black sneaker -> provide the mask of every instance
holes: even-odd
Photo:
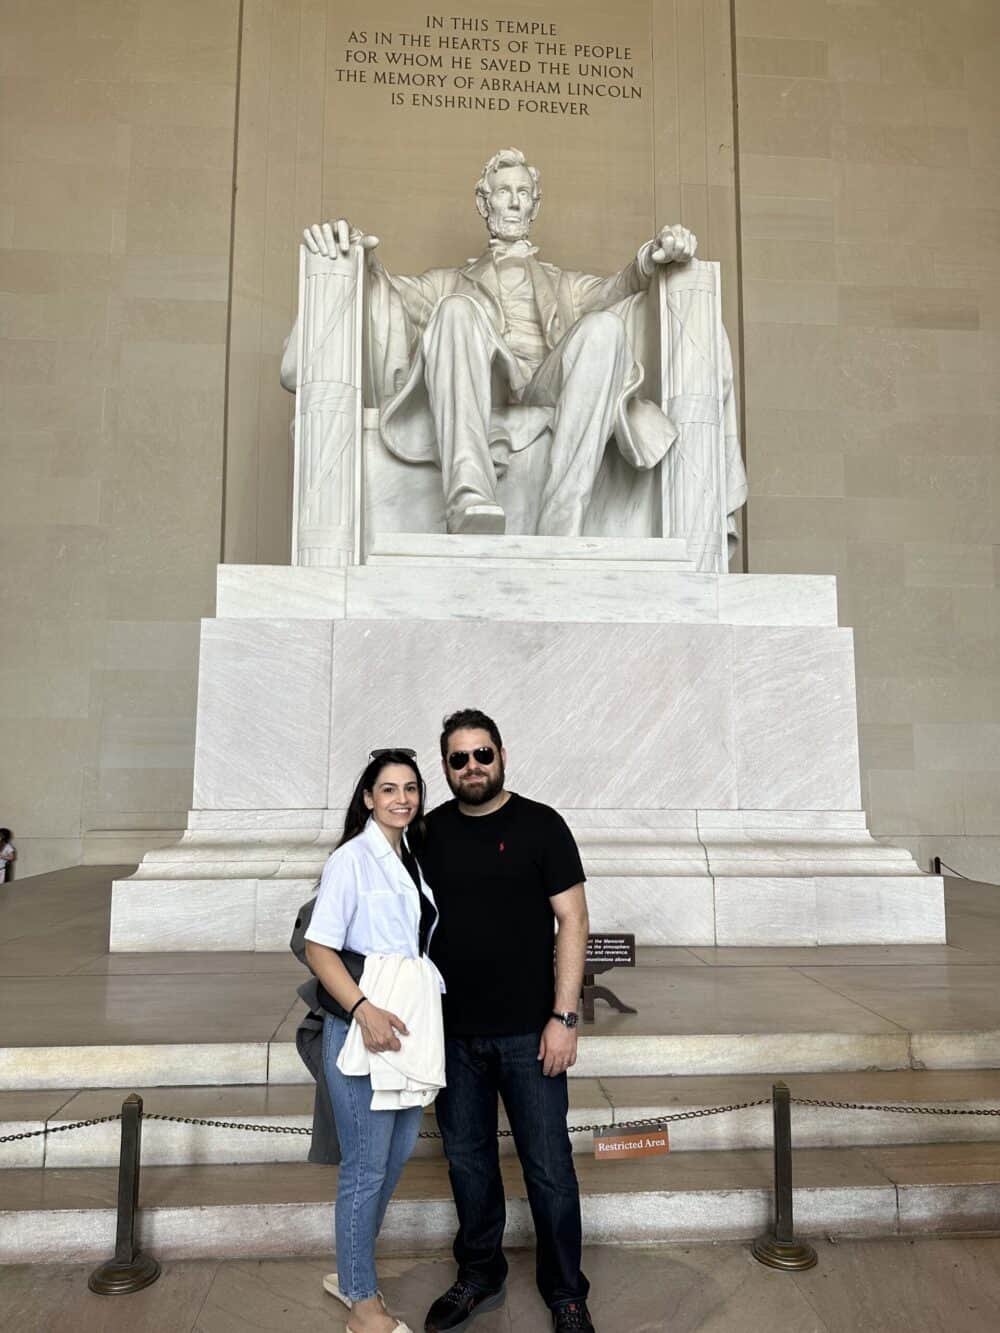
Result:
[[[503,1304],[505,1297],[505,1287],[493,1290],[480,1287],[468,1281],[458,1280],[430,1306],[424,1325],[425,1333],[456,1333],[465,1328],[478,1314],[495,1309]]]
[[[552,1310],[553,1327],[554,1333],[595,1333],[594,1325],[585,1302],[571,1302],[556,1308]]]

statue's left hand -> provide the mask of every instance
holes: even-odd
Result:
[[[333,222],[311,225],[304,230],[303,238],[307,247],[312,253],[334,259],[347,255],[351,246],[359,245],[368,252],[379,245],[379,237],[363,233],[360,229],[350,225],[346,219],[339,219]]]
[[[650,259],[657,264],[681,263],[689,261],[694,257],[697,247],[697,239],[693,232],[679,224],[673,224],[662,228],[654,240],[654,248],[650,253]]]

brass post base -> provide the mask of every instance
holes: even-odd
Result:
[[[140,1252],[136,1254],[132,1262],[128,1264],[122,1264],[112,1259],[98,1266],[91,1274],[88,1280],[89,1289],[98,1294],[127,1294],[138,1291],[152,1284],[160,1275],[160,1264],[154,1259]]]
[[[783,1242],[769,1234],[756,1239],[752,1246],[753,1257],[766,1266],[785,1271],[799,1271],[809,1269],[817,1264],[818,1258],[816,1251],[807,1243],[800,1241]]]

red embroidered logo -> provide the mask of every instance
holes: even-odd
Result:
[[[505,845],[503,841],[502,840],[499,844],[499,850],[502,854],[505,850]]]

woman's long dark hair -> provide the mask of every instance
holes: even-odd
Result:
[[[408,838],[414,834],[418,840],[423,834],[424,807],[426,788],[416,760],[407,752],[396,750],[385,750],[369,761],[359,778],[347,810],[343,832],[337,847],[342,846],[364,830],[371,813],[364,801],[364,793],[371,794],[383,769],[391,765],[405,765],[415,773],[419,789],[419,802],[417,811],[407,830]]]

